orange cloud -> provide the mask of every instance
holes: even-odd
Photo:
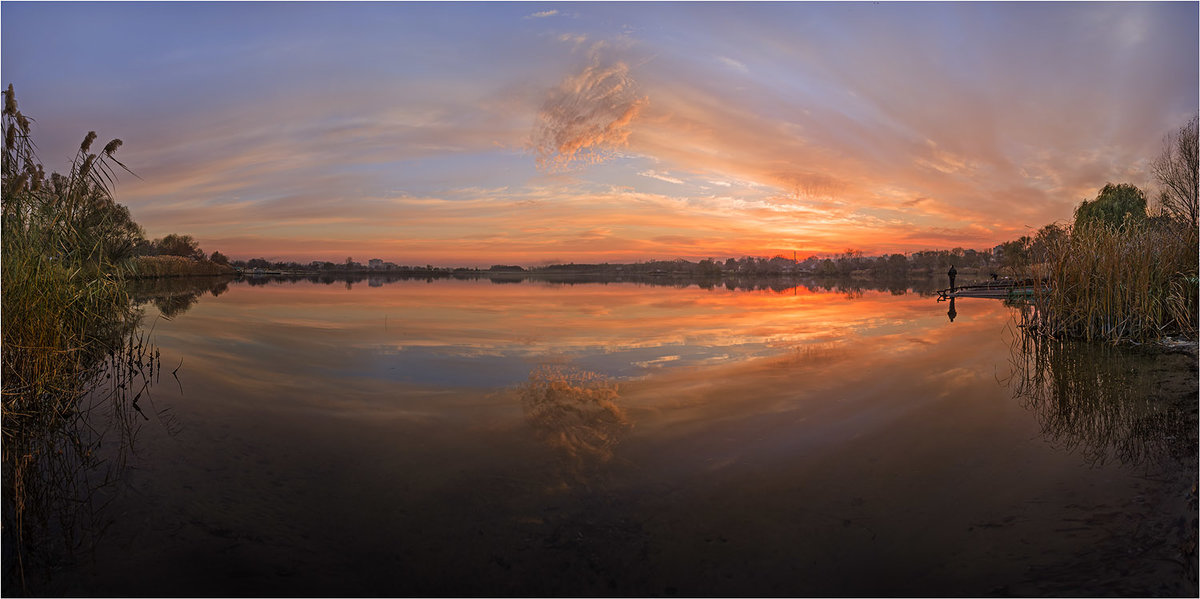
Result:
[[[550,91],[538,113],[532,143],[539,168],[554,170],[566,168],[574,164],[599,162],[627,142],[631,125],[646,105],[647,97],[636,94],[635,83],[629,75],[629,66],[622,62],[603,65],[598,55],[593,55],[592,63],[576,75],[568,77],[556,88]]]

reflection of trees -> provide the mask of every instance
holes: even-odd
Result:
[[[945,286],[945,280],[925,277],[869,276],[751,275],[729,273],[719,276],[704,276],[684,274],[658,275],[629,272],[562,272],[544,271],[522,272],[450,271],[415,272],[343,273],[331,272],[296,274],[243,276],[238,280],[253,286],[292,284],[304,280],[317,284],[342,284],[349,288],[364,281],[374,288],[404,281],[423,280],[429,283],[442,279],[471,280],[485,279],[496,285],[531,283],[571,286],[580,285],[622,283],[683,289],[693,286],[708,290],[722,287],[731,291],[743,291],[787,293],[802,287],[812,291],[843,293],[849,300],[861,297],[865,291],[885,291],[895,295],[915,294],[929,297]]]
[[[125,282],[125,287],[133,298],[140,303],[149,298],[161,296],[194,293],[202,294],[209,293],[216,295],[223,293],[228,289],[228,284],[235,278],[230,276],[214,277],[173,277],[138,279],[130,280]]]
[[[562,366],[545,366],[531,372],[528,382],[519,387],[518,391],[526,419],[540,440],[555,451],[564,464],[565,475],[585,486],[601,467],[612,459],[614,449],[631,424],[618,404],[618,386],[598,374]]]
[[[153,303],[164,317],[170,319],[186,312],[206,293],[216,297],[228,291],[228,286],[233,277],[179,277],[171,278],[142,279],[128,282],[127,286],[136,304]]]
[[[1164,373],[1172,373],[1171,367],[1135,350],[1108,345],[1058,340],[1038,335],[1020,326],[1012,345],[1011,359],[1014,369],[1009,384],[1017,397],[1035,414],[1045,436],[1071,450],[1078,450],[1092,462],[1099,463],[1114,458],[1126,463],[1139,463],[1193,456],[1197,443],[1195,390],[1173,389]],[[1194,377],[1193,373],[1182,373],[1186,377]]]
[[[196,293],[186,294],[163,296],[154,298],[153,302],[163,316],[169,319],[185,312],[199,300],[200,294]]]

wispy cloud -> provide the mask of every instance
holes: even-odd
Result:
[[[743,73],[748,73],[749,71],[748,67],[742,62],[726,56],[718,56],[717,60],[726,66],[734,69]]]
[[[526,16],[527,19],[531,19],[544,18],[555,16],[559,14],[559,11],[555,9],[548,10],[535,12]]]
[[[660,173],[652,169],[648,169],[637,173],[642,176],[647,177],[674,184],[680,185],[685,184],[683,180],[671,176],[667,173]]]

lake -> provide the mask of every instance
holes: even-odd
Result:
[[[145,302],[142,325],[161,362],[131,433],[113,435],[125,461],[114,483],[88,492],[90,522],[80,549],[27,576],[30,594],[205,595],[1195,595],[1195,369],[1193,357],[1034,341],[1021,334],[1021,309],[993,299],[958,300],[954,307],[911,289],[733,288],[726,286],[372,279],[357,281],[261,280],[150,285],[134,293]]]

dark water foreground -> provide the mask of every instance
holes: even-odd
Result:
[[[57,543],[54,525],[43,531],[46,548],[25,564],[24,586],[6,558],[5,595],[722,595],[1196,595],[1196,357],[1024,339],[1017,309],[993,300],[958,301],[953,309],[926,296],[860,289],[759,289],[401,280],[380,283],[214,282],[207,291],[181,282],[135,290],[164,370],[142,402],[143,414],[115,483],[77,493],[95,507],[90,525],[72,528],[81,542]]]

